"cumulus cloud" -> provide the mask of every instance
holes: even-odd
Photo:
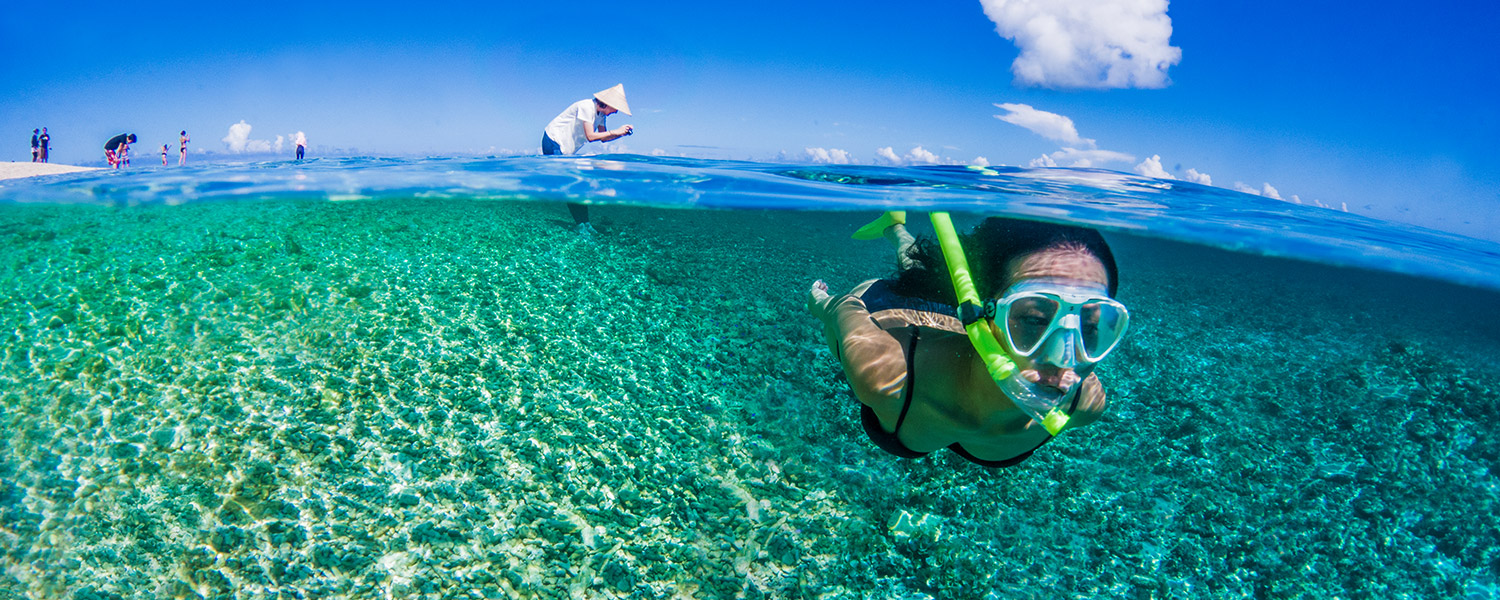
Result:
[[[996,107],[1009,112],[1004,115],[993,115],[998,119],[1022,127],[1046,138],[1067,146],[1081,146],[1091,148],[1095,147],[1095,140],[1080,137],[1072,120],[1065,116],[1036,109],[1026,104],[1004,103],[996,103]]]
[[[980,0],[984,12],[995,24],[1000,35],[1013,41],[1020,51],[1012,66],[1012,73],[1020,83],[1055,88],[1160,88],[1170,84],[1166,70],[1181,60],[1181,49],[1169,45],[1173,26],[1167,12],[1169,0]]]
[[[910,164],[925,164],[932,165],[942,163],[941,159],[935,154],[925,149],[920,145],[915,147],[905,155],[905,159]]]
[[[230,152],[240,153],[245,150],[252,126],[241,120],[240,122],[229,127],[228,135],[222,139]]]
[[[1043,155],[1038,158],[1031,160],[1028,164],[1029,167],[1034,168],[1055,168],[1057,165],[1051,156],[1047,155]]]
[[[1153,155],[1135,166],[1135,172],[1142,175],[1161,179],[1184,180],[1203,185],[1212,185],[1211,178],[1208,174],[1203,173],[1191,168],[1187,169],[1182,177],[1178,177],[1167,171],[1163,166],[1159,155]],[[1272,192],[1268,194],[1263,190],[1257,191],[1241,183],[1236,185],[1245,188],[1238,190],[1265,196],[1280,198],[1272,195],[1276,190],[1268,185],[1264,187]]]
[[[903,165],[966,165],[989,166],[989,160],[983,157],[976,157],[973,161],[967,162],[957,159],[945,158],[919,145],[899,156],[892,147],[887,146],[876,150],[876,164]]]
[[[1277,189],[1272,186],[1268,183],[1264,183],[1260,194],[1269,198],[1280,200],[1282,199]],[[1297,202],[1300,203],[1300,197]]]
[[[1242,182],[1236,181],[1233,186],[1234,190],[1244,193],[1256,195],[1278,200],[1283,200],[1277,189],[1268,183],[1263,183],[1263,187],[1258,189]],[[1299,204],[1301,203],[1300,198],[1294,195],[1292,200]]]
[[[1185,180],[1203,185],[1212,185],[1211,177],[1205,173],[1201,173],[1194,169],[1190,168],[1185,172]]]
[[[1282,200],[1301,205],[1305,202],[1296,194],[1291,195],[1289,199],[1282,197],[1277,189],[1268,183],[1263,183],[1262,187],[1258,189],[1242,182],[1236,182],[1232,185],[1234,190],[1244,193],[1256,195],[1278,200]],[[1310,204],[1315,207],[1348,212],[1347,203],[1342,201],[1338,207],[1323,203],[1315,198]]]
[[[1159,155],[1153,155],[1135,166],[1135,170],[1138,174],[1161,179],[1177,179],[1162,167],[1161,160]]]
[[[1071,148],[1064,148],[1045,156],[1041,159],[1033,160],[1031,166],[1041,166],[1054,167],[1060,165],[1071,167],[1086,168],[1095,166],[1103,163],[1126,162],[1133,162],[1136,158],[1129,154],[1106,150],[1082,150]],[[1046,164],[1037,164],[1041,161]]]
[[[837,149],[813,148],[805,148],[806,155],[806,159],[812,162],[822,164],[849,164],[853,163],[851,154],[845,150]]]
[[[1058,151],[1031,161],[1029,167],[1055,167],[1062,165],[1073,167],[1092,167],[1099,163],[1132,162],[1136,159],[1131,155],[1113,151],[1098,149],[1095,140],[1081,137],[1070,118],[1054,113],[1038,110],[1025,104],[994,104],[999,108],[1009,111],[1007,115],[994,115],[1000,120],[1020,126],[1061,144],[1062,148]]]
[[[231,125],[227,135],[222,140],[226,145],[227,150],[234,153],[268,153],[274,151],[271,141],[251,139],[250,134],[253,127],[241,119],[239,123]],[[276,147],[279,151],[280,140],[279,135]]]

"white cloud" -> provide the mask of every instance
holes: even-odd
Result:
[[[230,152],[240,153],[245,150],[252,126],[241,120],[240,122],[229,127],[228,135],[222,139]]]
[[[1186,171],[1185,180],[1203,185],[1212,185],[1211,177],[1205,173],[1201,173],[1194,169],[1190,168]]]
[[[1159,155],[1153,155],[1135,166],[1135,171],[1144,176],[1162,179],[1177,179],[1163,169]]]
[[[1080,137],[1072,120],[1065,116],[1037,109],[1025,104],[1004,103],[994,105],[1009,112],[1005,115],[993,115],[998,119],[1022,127],[1062,145],[1090,147],[1095,147],[1095,140]]]
[[[903,155],[898,155],[891,146],[876,149],[876,164],[887,164],[896,166],[907,165],[968,165],[989,166],[989,160],[983,157],[977,157],[971,162],[944,157],[933,152],[920,145],[914,147]],[[809,154],[818,149],[808,148]],[[849,164],[854,164],[852,160]]]
[[[826,164],[852,164],[852,157],[850,153],[844,150],[838,149],[812,148],[805,148],[808,160],[815,163]]]
[[[1284,200],[1277,189],[1268,183],[1263,183],[1262,188],[1258,189],[1238,181],[1233,184],[1233,190],[1244,193],[1256,195],[1278,200]],[[1300,204],[1302,199],[1294,195],[1291,201]]]
[[[943,161],[938,156],[919,145],[915,147],[905,155],[905,159],[910,164],[926,164],[930,165],[939,164]]]
[[[1181,49],[1169,45],[1173,26],[1167,12],[1169,0],[980,0],[984,12],[995,23],[998,34],[1013,41],[1020,51],[1011,69],[1017,80],[1024,84],[1056,88],[1160,88],[1169,84],[1167,70],[1181,60]]]
[[[273,152],[278,153],[282,152],[283,146],[285,139],[283,135],[277,135],[273,145]]]
[[[1047,156],[1049,164],[1044,166],[1065,165],[1071,167],[1088,168],[1100,163],[1125,162],[1133,162],[1136,158],[1129,154],[1105,150],[1082,150],[1071,148],[1064,148]],[[1033,161],[1034,166],[1037,161]]]
[[[1063,164],[1072,167],[1090,167],[1099,163],[1132,162],[1136,159],[1131,155],[1119,152],[1098,149],[1094,139],[1080,137],[1071,119],[1065,116],[1035,109],[1026,104],[994,104],[1010,113],[1005,115],[994,115],[1000,120],[1020,126],[1059,143],[1064,146],[1058,151],[1031,161],[1029,167],[1055,167]]]
[[[275,151],[279,152],[282,139],[279,135],[275,146],[268,140],[249,139],[253,127],[243,120],[239,122],[230,126],[228,133],[222,140],[226,145],[228,151],[234,153],[269,153]]]

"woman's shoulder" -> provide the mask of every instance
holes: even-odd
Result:
[[[896,293],[891,280],[869,280],[856,288],[853,293],[864,302],[872,317],[886,329],[896,327],[911,326],[948,332],[963,333],[962,323],[956,318],[956,310],[950,305]]]

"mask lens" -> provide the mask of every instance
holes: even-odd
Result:
[[[1022,355],[1029,355],[1037,349],[1058,313],[1060,306],[1057,300],[1042,296],[1026,296],[1011,302],[1006,315],[1006,331],[1013,350]]]
[[[1100,302],[1094,302],[1080,306],[1080,335],[1084,354],[1091,361],[1098,361],[1116,345],[1123,335],[1128,321],[1127,314],[1117,305]]]

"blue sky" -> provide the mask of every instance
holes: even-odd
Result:
[[[0,124],[16,141],[0,160],[30,160],[22,140],[34,127],[49,126],[58,163],[97,163],[104,139],[128,130],[141,136],[141,149],[176,143],[176,131],[188,129],[196,152],[271,149],[303,130],[313,151],[395,155],[536,154],[543,125],[570,103],[624,82],[634,116],[610,116],[610,126],[633,123],[637,133],[610,146],[612,151],[714,158],[877,164],[1083,165],[1197,181],[1500,241],[1500,173],[1489,149],[1500,134],[1500,47],[1489,30],[1500,20],[1497,4],[1442,0],[1421,4],[1286,1],[1168,3],[1158,0],[985,0],[938,2],[763,2],[752,3],[670,2],[628,4],[446,3],[25,3],[0,13]]]

